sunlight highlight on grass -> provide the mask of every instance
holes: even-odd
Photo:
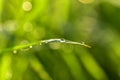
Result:
[[[95,79],[96,80],[108,80],[106,73],[104,71],[97,62],[91,54],[90,54],[86,51],[82,49],[81,48],[81,52],[85,53],[83,54],[81,54],[79,55],[82,62],[84,66],[87,70]]]
[[[42,80],[52,80],[52,79],[45,69],[44,68],[44,67],[41,62],[34,57],[33,56],[31,61],[30,59],[30,63],[33,69],[38,73],[40,78],[42,78]]]
[[[1,21],[1,16],[2,8],[3,4],[2,6],[2,0],[0,0],[0,19]]]
[[[0,71],[0,80],[11,80],[12,76],[11,68],[11,64],[12,60],[11,55],[7,54],[6,54],[2,57],[1,61],[2,60]]]

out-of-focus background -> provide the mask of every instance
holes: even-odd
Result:
[[[120,80],[120,0],[0,0],[0,80]],[[19,51],[12,50],[14,46],[27,44],[38,41],[46,39],[53,39],[56,38],[64,38],[68,40],[79,42],[83,41],[93,47],[89,48],[83,46],[77,45],[66,44],[56,43],[45,44],[40,46],[39,44],[29,48],[25,49],[21,49],[20,47]]]

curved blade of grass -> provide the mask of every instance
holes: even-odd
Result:
[[[79,43],[81,42],[76,42],[64,39],[50,39],[46,40],[43,40],[31,43],[22,45],[19,45],[12,48],[8,48],[0,51],[0,53],[3,53],[12,51],[17,50],[15,51],[27,48],[33,48],[31,47],[39,44],[40,44],[40,45],[49,43],[54,42],[62,43],[71,44],[80,45],[90,48],[92,47],[88,45],[83,42]]]

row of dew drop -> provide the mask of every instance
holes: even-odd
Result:
[[[25,51],[26,51],[33,48],[34,45],[39,45],[37,44],[42,45],[50,43],[64,43],[74,45],[72,44],[79,45],[80,45],[90,48],[92,47],[86,44],[84,43],[86,42],[83,42],[79,43],[81,42],[76,42],[64,39],[47,39],[49,40],[44,40],[37,42],[33,44],[27,44],[24,46],[19,48],[19,47],[18,45],[16,49],[16,47],[12,48],[15,50],[13,50],[13,54],[16,54],[18,50]],[[53,45],[55,44],[50,44],[50,47],[53,49],[59,49],[59,45],[61,44]]]

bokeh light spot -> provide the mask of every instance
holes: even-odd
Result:
[[[26,11],[30,11],[32,8],[32,3],[28,1],[25,1],[22,6],[23,10]]]
[[[59,49],[61,47],[60,43],[57,43],[53,42],[55,43],[50,43],[49,45],[51,49]]]
[[[13,54],[17,54],[17,50],[15,50],[14,49]]]
[[[24,31],[27,32],[31,32],[33,30],[33,26],[32,23],[25,23],[23,27]]]
[[[29,46],[29,48],[32,48],[34,46]]]
[[[12,20],[9,20],[5,22],[4,25],[5,30],[9,32],[13,32],[17,30],[18,25],[16,21]]]
[[[12,72],[8,71],[6,74],[6,79],[9,80],[12,78]]]

